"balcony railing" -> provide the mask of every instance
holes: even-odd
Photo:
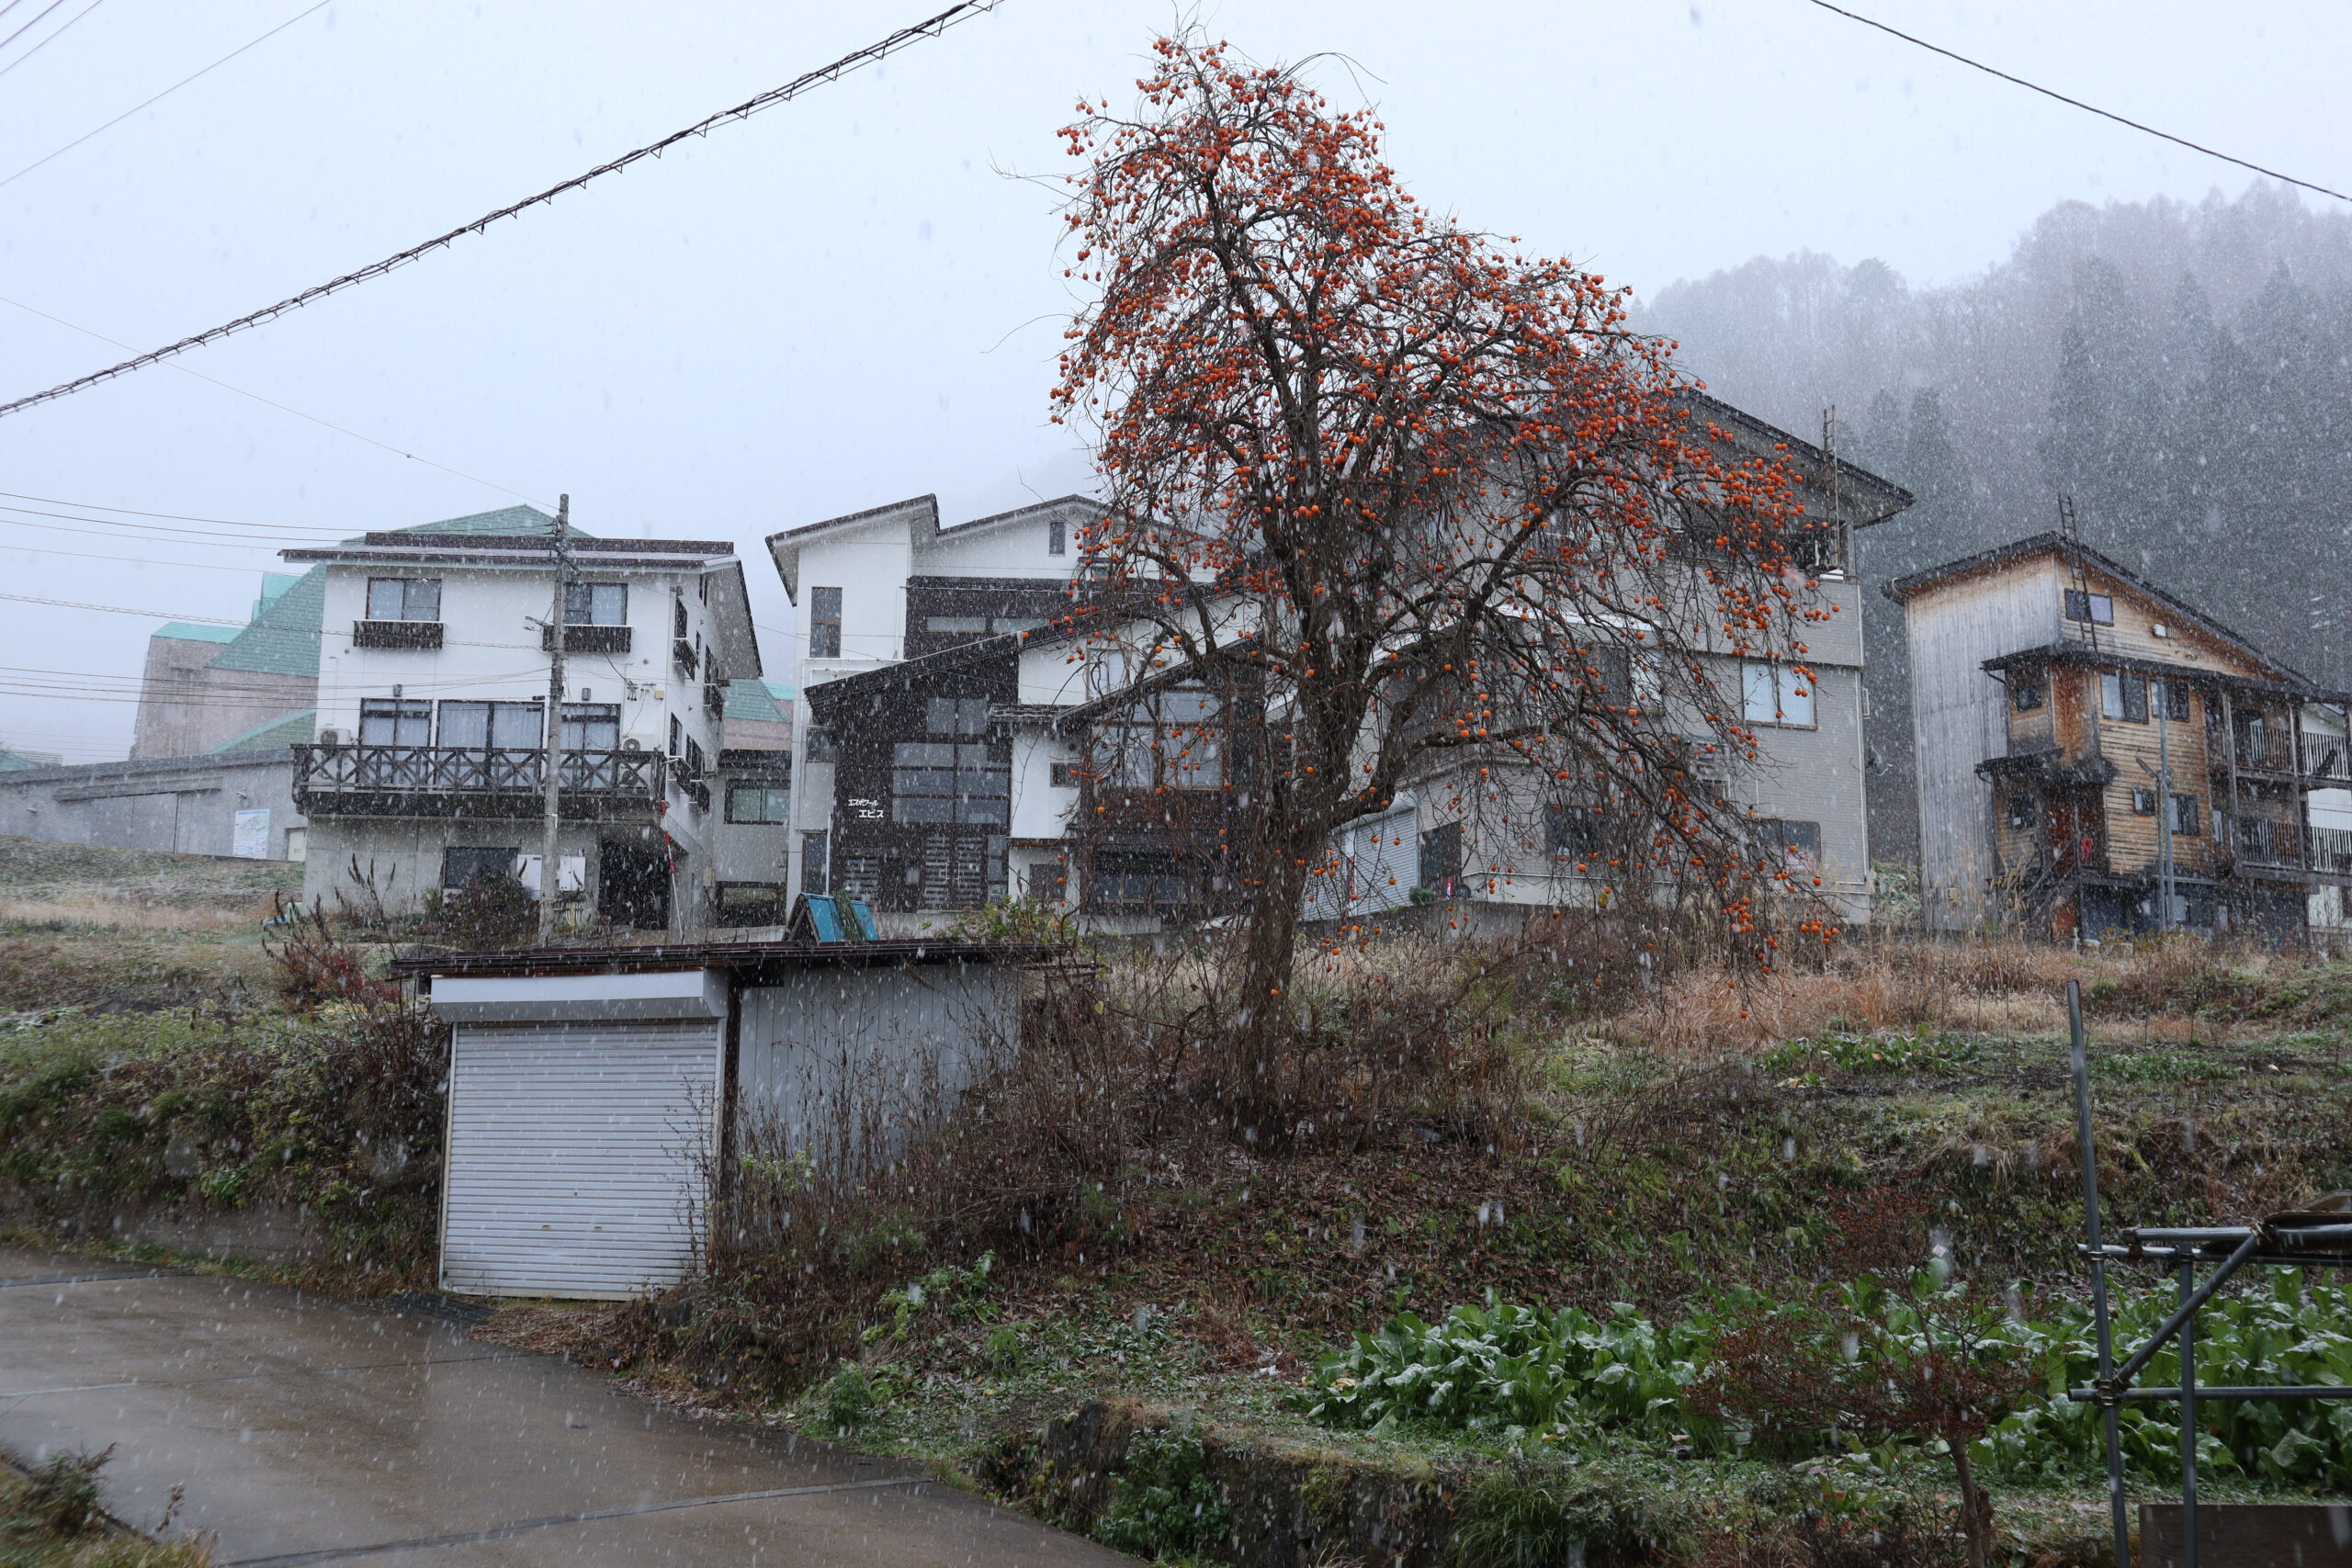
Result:
[[[2240,769],[2294,774],[2309,780],[2338,786],[2352,782],[2352,749],[2342,738],[2289,730],[2267,725],[2259,730],[2242,730],[2235,735],[2230,753]]]
[[[697,674],[698,661],[694,645],[685,638],[675,638],[673,645],[673,664],[679,673],[692,681]]]
[[[567,624],[565,647],[568,653],[628,653],[632,648],[631,627],[625,625]],[[553,651],[553,626],[542,626],[542,651]]]
[[[391,816],[531,815],[544,799],[544,750],[536,748],[474,748],[350,743],[296,746],[295,788],[298,801],[307,814]],[[560,777],[565,816],[592,817],[653,812],[662,799],[662,757],[644,750],[571,750],[562,752]]]
[[[380,620],[362,619],[354,623],[352,644],[354,648],[438,650],[444,646],[444,624],[436,620]]]
[[[2317,872],[2335,875],[2352,875],[2352,829],[2290,823],[2240,816],[2233,821],[2228,843],[2241,866]]]

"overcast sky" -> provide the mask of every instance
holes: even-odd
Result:
[[[1125,100],[1167,0],[1006,0],[999,13],[336,299],[179,362],[268,403],[164,367],[0,422],[0,491],[314,531],[401,526],[569,492],[584,530],[733,539],[745,548],[771,673],[789,673],[791,614],[758,545],[773,530],[933,491],[951,522],[1085,487],[1086,465],[1045,417],[1064,292],[1049,192],[1009,175],[1061,173],[1056,130],[1081,93]],[[1396,168],[1424,200],[1645,291],[1765,254],[1813,248],[1939,283],[1984,268],[2051,203],[2236,192],[2248,175],[1973,73],[1797,0],[1574,0],[1434,6],[1424,0],[1227,0],[1200,9],[1209,27],[1261,60],[1329,51],[1334,96],[1380,105]],[[20,305],[144,350],[345,272],[771,86],[937,8],[922,3],[340,0],[0,192],[0,390],[17,396],[124,356]],[[2352,6],[2098,0],[1852,0],[1854,8],[2099,104],[2340,189],[2352,180],[2336,74],[2352,50]],[[0,179],[302,10],[306,0],[105,0],[33,55],[24,51],[93,2],[71,0],[0,52]],[[123,754],[149,619],[0,601],[0,744],[92,759]],[[1,592],[192,615],[243,615],[269,552],[16,513],[0,513]],[[5,694],[26,670],[94,678],[71,701]],[[51,3],[23,0],[0,16],[2,38]]]

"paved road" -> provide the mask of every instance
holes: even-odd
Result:
[[[153,1522],[174,1484],[185,1484],[184,1523],[216,1535],[223,1562],[276,1568],[349,1562],[379,1568],[635,1564],[888,1565],[990,1563],[1007,1568],[1112,1568],[1133,1561],[923,1478],[913,1466],[667,1414],[560,1359],[486,1346],[435,1320],[264,1286],[0,1247],[0,1442],[32,1456],[60,1448],[119,1446],[105,1476],[110,1506],[134,1522]]]

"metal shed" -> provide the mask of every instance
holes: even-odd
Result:
[[[403,960],[398,969],[428,984],[432,1008],[452,1029],[445,1149],[440,1287],[464,1294],[622,1299],[663,1289],[688,1275],[701,1248],[712,1193],[746,1132],[822,1159],[876,1136],[894,1140],[916,1116],[943,1110],[1019,1032],[1019,970],[1054,951],[1026,944],[785,942],[537,950]]]

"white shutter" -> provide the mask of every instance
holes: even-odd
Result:
[[[703,1167],[714,1126],[721,1043],[717,1021],[459,1024],[453,1041],[443,1230],[441,1288],[456,1292],[610,1299],[631,1297],[680,1280],[692,1263],[701,1222]]]

